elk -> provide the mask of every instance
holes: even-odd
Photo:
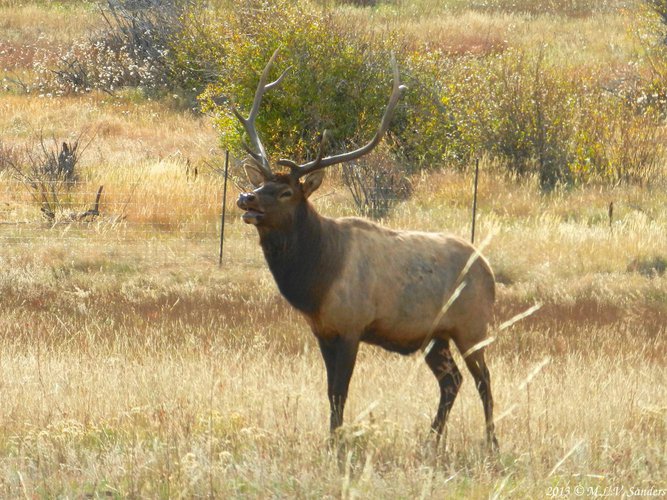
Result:
[[[427,364],[436,377],[440,388],[440,400],[432,426],[438,442],[462,381],[450,349],[450,340],[456,345],[474,379],[483,404],[488,445],[497,449],[493,418],[493,403],[489,372],[484,359],[484,346],[495,297],[495,278],[489,264],[472,245],[452,235],[389,229],[368,220],[352,217],[332,219],[318,214],[308,198],[321,186],[326,167],[356,159],[368,153],[379,143],[386,131],[403,90],[395,60],[392,55],[393,89],[376,134],[366,145],[350,152],[324,157],[324,132],[316,159],[303,164],[281,158],[277,164],[290,170],[275,174],[254,124],[264,93],[280,84],[288,70],[272,83],[267,83],[269,72],[278,52],[276,51],[263,70],[249,116],[245,119],[234,106],[232,110],[241,123],[250,141],[244,143],[251,159],[244,167],[255,190],[240,194],[236,205],[243,210],[242,221],[256,227],[265,259],[281,293],[306,319],[319,344],[327,375],[331,434],[342,425],[344,408],[360,342],[365,342],[405,355],[422,350]]]

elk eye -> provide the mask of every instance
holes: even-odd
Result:
[[[284,198],[288,198],[292,196],[292,191],[290,190],[286,190],[280,194],[279,198],[283,199]]]

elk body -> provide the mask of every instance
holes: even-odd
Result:
[[[360,342],[370,343],[401,354],[411,354],[421,349],[426,351],[425,360],[437,379],[441,395],[432,428],[439,438],[462,381],[462,377],[451,354],[450,343],[454,343],[464,357],[482,400],[486,422],[487,440],[491,446],[497,446],[493,421],[493,405],[489,373],[484,358],[483,344],[492,315],[495,291],[494,275],[486,260],[468,243],[456,237],[441,234],[392,230],[360,218],[328,218],[318,214],[308,199],[321,184],[325,167],[360,157],[374,148],[385,132],[402,91],[395,62],[393,90],[376,136],[362,148],[335,156],[323,157],[323,137],[318,158],[301,166],[289,160],[280,160],[277,164],[289,167],[289,173],[274,174],[254,124],[263,94],[281,81],[285,73],[272,83],[266,83],[269,70],[277,54],[277,50],[263,71],[249,118],[244,118],[235,110],[251,142],[247,147],[254,163],[246,165],[246,171],[256,190],[240,195],[237,204],[244,211],[243,220],[257,228],[263,253],[280,291],[290,304],[304,315],[319,343],[327,374],[331,432],[343,423],[343,412]]]

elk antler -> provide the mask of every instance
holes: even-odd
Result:
[[[391,60],[393,75],[393,87],[391,95],[378,129],[371,141],[362,147],[352,151],[333,156],[323,157],[323,150],[327,135],[327,131],[325,130],[320,140],[319,150],[316,159],[304,164],[300,165],[289,159],[279,159],[278,164],[284,166],[288,166],[291,170],[293,176],[299,178],[307,174],[335,164],[351,161],[360,157],[370,152],[380,141],[388,128],[396,106],[401,96],[402,92],[406,87],[400,84],[398,68],[396,62],[394,54],[392,53]]]
[[[242,124],[251,142],[251,147],[244,141],[243,145],[261,171],[264,177],[269,180],[273,175],[270,166],[269,159],[255,127],[255,121],[263,96],[266,92],[279,84],[290,69],[289,67],[274,81],[268,84],[266,83],[270,69],[277,56],[280,49],[277,48],[263,70],[254,98],[253,104],[248,118],[244,118],[236,108],[232,105],[232,111]]]

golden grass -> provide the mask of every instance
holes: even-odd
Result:
[[[159,157],[163,158],[178,155],[195,159],[209,155],[209,150],[216,146],[216,135],[208,121],[196,119],[180,110],[168,100],[159,103],[121,93],[113,98],[105,94],[100,93],[77,97],[57,98],[29,95],[4,95],[0,107],[0,131],[5,142],[16,144],[35,141],[35,136],[41,132],[46,137],[54,136],[63,139],[73,139],[82,132],[89,136],[93,135],[104,140],[104,148],[115,155],[125,155],[125,160]],[[106,160],[116,162],[122,159],[117,156],[105,156],[100,152],[94,163],[102,163]]]
[[[88,1],[31,1],[0,0],[0,71],[0,89],[20,89],[19,81],[29,85],[34,78],[37,65],[47,61],[54,62],[70,49],[75,42],[85,38],[90,32],[100,28],[104,23],[95,4]]]
[[[38,42],[43,46],[48,43],[62,44],[71,42],[84,35],[90,30],[101,26],[104,22],[99,16],[96,5],[92,2],[85,1],[53,2],[40,2],[1,0],[0,5],[0,30],[3,34],[3,41],[10,42],[19,42],[26,45],[30,45]]]
[[[170,102],[133,102],[128,98],[111,99],[107,96],[94,94],[81,97],[59,98],[8,95],[0,105],[4,112],[0,116],[0,130],[6,146],[18,149],[34,148],[43,136],[46,146],[55,149],[60,140],[74,141],[79,138],[81,147],[90,143],[81,156],[81,183],[70,193],[61,193],[65,215],[74,211],[84,211],[93,204],[98,187],[105,186],[101,209],[111,216],[123,216],[133,222],[174,227],[204,218],[214,222],[220,205],[220,180],[211,176],[194,178],[194,171],[203,173],[223,166],[223,158],[217,153],[215,131],[207,120],[198,119],[171,106]],[[34,204],[26,215],[26,207],[17,208],[15,202],[29,199],[31,190],[20,183],[12,183],[10,172],[0,173],[5,183],[0,196],[6,205],[0,212],[11,212],[10,220],[22,220],[39,215],[39,206]]]
[[[638,50],[636,40],[631,36],[630,27],[637,13],[635,9],[610,9],[591,16],[577,17],[560,16],[551,14],[539,15],[508,11],[503,12],[465,9],[448,10],[439,8],[423,9],[407,4],[398,9],[382,8],[373,11],[351,7],[335,9],[331,14],[340,21],[341,28],[346,28],[362,34],[372,31],[385,33],[394,31],[399,34],[396,42],[414,46],[415,50],[431,50],[456,55],[482,55],[512,48],[533,52],[539,48],[548,59],[568,67],[584,66],[607,72],[620,71],[631,55]]]
[[[429,450],[426,432],[437,397],[436,383],[420,359],[394,356],[363,346],[351,390],[346,431],[349,453],[342,471],[326,446],[327,409],[323,368],[313,340],[283,303],[273,307],[270,319],[261,315],[274,293],[264,299],[253,297],[259,315],[240,318],[241,327],[221,326],[237,314],[223,307],[216,311],[222,320],[200,325],[143,311],[139,317],[118,322],[64,312],[3,311],[2,401],[0,447],[5,455],[0,482],[5,497],[34,493],[46,497],[81,494],[160,497],[201,495],[257,497],[276,496],[466,497],[481,498],[499,492],[504,497],[543,497],[551,486],[659,486],[665,465],[666,423],[664,357],[646,357],[657,346],[625,339],[622,324],[599,328],[564,322],[549,331],[507,332],[490,351],[490,366],[494,379],[502,450],[498,458],[488,457],[483,447],[481,405],[468,376],[448,426],[447,453],[434,456]],[[543,345],[557,342],[574,326],[591,341],[587,348],[563,347],[525,387],[526,376],[544,360],[540,347],[526,345],[526,337],[539,336]],[[9,337],[21,323],[25,338]],[[104,332],[114,336],[105,343],[99,337]],[[240,289],[247,287],[249,278],[241,278]],[[204,312],[193,307],[188,316]],[[261,283],[260,290],[268,290],[268,282]]]
[[[224,268],[216,269],[217,228],[191,241],[176,229],[155,240],[155,230],[137,229],[129,219],[125,227],[41,229],[2,247],[0,282],[0,364],[2,371],[0,425],[0,449],[6,458],[0,471],[0,490],[4,496],[108,495],[158,497],[211,495],[219,497],[313,496],[320,497],[541,497],[556,487],[660,487],[666,462],[667,414],[665,377],[667,286],[665,275],[645,276],[626,267],[633,258],[650,254],[664,255],[664,193],[642,198],[640,189],[605,191],[583,190],[541,198],[534,189],[489,175],[482,175],[479,236],[497,232],[486,250],[500,277],[497,325],[538,301],[545,305],[537,313],[500,334],[488,351],[496,398],[501,454],[495,459],[484,452],[482,409],[469,375],[449,421],[446,451],[433,455],[426,434],[437,400],[437,386],[419,357],[402,358],[364,345],[353,381],[345,431],[348,454],[339,459],[326,448],[327,407],[324,370],[313,338],[303,321],[281,299],[261,257],[254,229],[239,222],[231,199]],[[467,234],[470,179],[465,175],[435,174],[416,182],[416,196],[398,208],[387,225]],[[138,168],[159,172],[143,184],[173,202],[174,221],[184,217],[188,198],[219,196],[219,183],[182,183],[182,165],[148,161]],[[333,215],[352,211],[348,197],[332,178],[333,192],[316,200],[319,210]],[[603,215],[611,195],[621,209],[612,233]],[[147,207],[161,202],[147,190],[138,198]],[[636,203],[652,217],[638,217],[630,204]],[[203,222],[217,216],[213,208],[190,227]],[[544,365],[527,386],[524,382],[534,369]],[[67,240],[74,231],[80,239]]]

